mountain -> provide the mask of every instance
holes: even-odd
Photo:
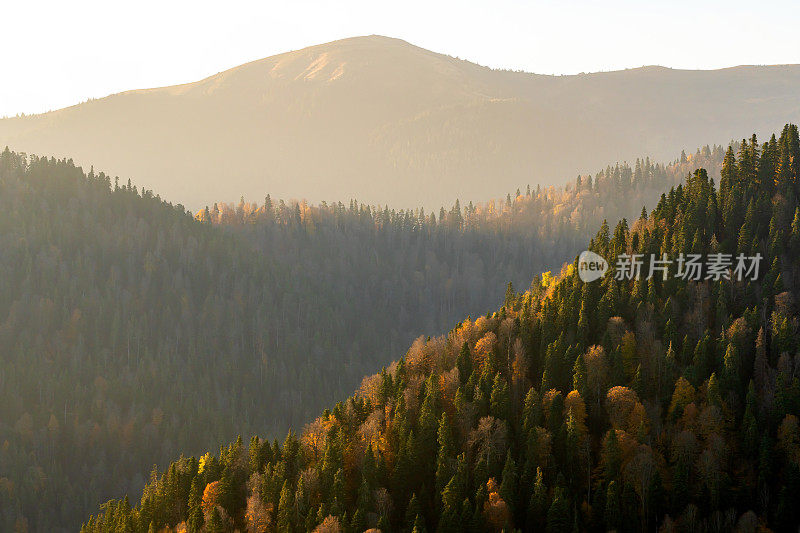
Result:
[[[798,300],[800,296],[800,144],[797,126],[787,125],[779,137],[760,145],[754,139],[726,152],[718,187],[703,168],[662,196],[657,206],[634,221],[600,226],[588,248],[615,267],[599,280],[582,282],[577,258],[556,277],[538,276],[525,293],[508,292],[499,311],[461,321],[447,336],[417,339],[402,359],[363,381],[357,392],[279,443],[253,437],[247,447],[241,439],[201,458],[183,457],[161,473],[155,471],[136,505],[127,498],[109,502],[82,527],[85,533],[121,531],[282,531],[357,532],[376,527],[383,531],[622,531],[796,531],[800,521],[796,495],[800,489],[800,359]],[[643,256],[645,273],[655,259],[670,261],[663,276],[628,276],[618,258]],[[686,253],[700,254],[702,270],[695,276],[680,261]],[[728,261],[731,270],[713,268]]]
[[[262,199],[269,193],[275,197],[306,199],[313,202],[358,198],[369,204],[433,208],[454,203],[483,200],[528,184],[560,185],[611,160],[628,161],[645,152],[657,161],[668,160],[685,148],[710,143],[724,144],[753,131],[763,135],[779,128],[788,120],[800,121],[800,66],[745,66],[713,71],[686,71],[655,67],[569,76],[550,76],[494,70],[418,48],[401,40],[372,36],[341,40],[252,62],[190,84],[121,93],[45,114],[0,120],[0,144],[16,151],[73,158],[78,164],[98,166],[114,175],[129,176],[168,199],[198,209],[219,200]]]
[[[566,250],[575,254],[602,219],[634,216],[699,165],[719,168],[725,150],[706,147],[671,165],[660,165],[643,158],[633,166],[618,164],[559,188],[525,190],[496,203],[468,204],[428,214],[422,209],[399,211],[351,202],[314,205],[268,198],[264,204],[217,204],[194,215],[130,184],[76,166],[70,161],[0,152],[0,474],[0,530],[74,531],[98,501],[140,491],[154,463],[163,467],[180,452],[197,453],[243,434],[278,435],[314,417],[322,408],[348,395],[364,377],[387,364],[422,332],[442,333],[467,314],[481,315],[501,302],[509,282],[526,287],[533,272],[560,268]]]

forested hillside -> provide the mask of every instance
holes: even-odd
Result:
[[[796,501],[800,485],[800,366],[797,301],[800,296],[800,142],[797,127],[787,125],[779,137],[759,146],[754,138],[726,152],[718,186],[702,169],[663,196],[653,211],[611,227],[603,223],[588,247],[614,265],[621,254],[676,258],[690,253],[732,261],[731,270],[713,270],[705,264],[696,281],[670,263],[667,275],[627,277],[619,267],[592,284],[580,281],[575,261],[556,277],[536,277],[528,292],[507,294],[503,308],[480,318],[463,320],[446,336],[417,339],[403,359],[364,381],[357,393],[278,443],[257,438],[223,447],[219,453],[180,459],[162,473],[154,472],[139,501],[113,500],[84,526],[84,531],[154,531],[166,527],[192,531],[362,531],[371,526],[386,531],[496,531],[514,529],[540,531],[716,531],[797,530],[800,514]],[[738,256],[748,260],[761,254],[761,270],[736,274]]]
[[[398,212],[387,207],[370,207],[356,202],[309,205],[305,202],[274,202],[268,196],[262,205],[241,201],[238,205],[216,204],[197,213],[197,220],[210,221],[247,238],[257,251],[288,268],[312,272],[326,291],[334,291],[332,315],[341,320],[353,312],[357,316],[348,321],[348,331],[355,327],[368,329],[355,338],[369,337],[369,331],[395,329],[405,334],[388,338],[383,335],[362,349],[396,355],[421,331],[442,332],[467,313],[483,313],[501,300],[507,283],[527,287],[533,274],[560,268],[566,257],[579,250],[597,226],[606,218],[616,220],[639,213],[644,205],[654,206],[663,192],[700,166],[718,169],[724,153],[722,147],[705,148],[668,166],[654,165],[647,159],[636,162],[633,168],[625,164],[607,168],[593,177],[584,175],[565,188],[529,189],[496,201],[462,207],[458,202],[450,209],[428,214],[422,209]],[[375,307],[369,321],[360,320],[364,306]],[[363,296],[359,311],[349,309],[350,301]],[[379,311],[388,307],[398,312],[387,314]]]
[[[76,528],[98,501],[140,491],[153,464],[165,465],[180,452],[197,453],[233,439],[238,434],[276,436],[313,418],[322,408],[348,395],[364,377],[394,359],[421,332],[442,333],[467,314],[478,315],[500,303],[509,281],[525,287],[534,273],[560,267],[563,258],[575,253],[601,220],[637,213],[697,164],[719,164],[723,150],[705,148],[666,167],[641,160],[633,166],[617,165],[562,189],[527,190],[502,201],[433,213],[393,211],[355,203],[313,206],[277,201],[204,210],[196,217],[148,192],[91,171],[88,175],[69,162],[4,152],[0,156],[0,464],[0,531],[26,526],[35,531]]]

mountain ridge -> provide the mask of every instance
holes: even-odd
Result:
[[[130,94],[139,94],[165,90],[175,90],[210,82],[220,77],[273,60],[325,48],[334,45],[342,45],[356,42],[360,44],[365,41],[395,43],[434,56],[439,56],[493,72],[535,76],[543,78],[560,79],[594,75],[615,74],[639,71],[705,73],[748,70],[749,69],[774,69],[800,67],[800,63],[760,64],[742,64],[710,69],[677,68],[659,64],[651,64],[612,70],[602,70],[569,74],[547,74],[519,69],[497,68],[488,66],[459,57],[427,50],[403,39],[375,34],[344,38],[259,58],[216,72],[198,80],[157,86],[124,90],[70,105],[37,113],[29,113],[18,116],[1,117],[0,120],[12,120],[16,118],[30,118],[68,110],[89,103]]]
[[[220,199],[277,197],[304,198],[312,202],[357,197],[369,203],[405,208],[423,205],[429,209],[455,202],[481,201],[528,184],[562,185],[565,177],[591,171],[609,160],[631,161],[643,152],[658,160],[669,160],[682,149],[710,143],[725,144],[753,131],[761,135],[776,130],[787,121],[800,121],[800,97],[793,88],[800,82],[800,66],[738,67],[714,71],[689,71],[652,67],[580,75],[554,76],[493,69],[420,48],[398,39],[371,36],[340,40],[249,62],[191,83],[123,92],[45,114],[0,120],[0,144],[21,152],[71,157],[79,164],[91,163],[115,175],[139,177],[139,183],[195,210]]]

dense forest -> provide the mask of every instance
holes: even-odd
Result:
[[[461,322],[446,335],[416,340],[403,358],[363,381],[357,392],[283,440],[242,439],[198,458],[185,456],[162,471],[154,471],[139,501],[111,500],[84,525],[83,532],[154,531],[167,527],[182,531],[354,531],[541,531],[796,531],[800,520],[797,496],[800,486],[800,364],[797,303],[800,296],[800,142],[796,125],[786,125],[780,136],[760,145],[754,137],[726,151],[718,183],[702,169],[663,195],[653,210],[611,226],[603,223],[588,245],[614,268],[599,281],[582,283],[576,261],[554,276],[537,276],[526,292],[509,291],[499,311]],[[698,277],[687,276],[680,262],[669,263],[665,275],[627,276],[618,259],[622,254],[677,258],[686,253],[734,261],[729,270],[703,265]],[[737,276],[739,258],[761,257],[761,269]]]
[[[655,205],[659,195],[696,166],[721,165],[723,149],[707,147],[666,166],[645,160],[613,166],[562,189],[525,190],[498,202],[455,207],[435,213],[393,211],[352,202],[309,206],[302,202],[266,201],[262,204],[217,205],[194,216],[151,193],[92,170],[87,174],[69,162],[3,151],[0,160],[0,530],[74,530],[99,501],[141,491],[153,464],[164,466],[180,452],[198,453],[234,439],[237,434],[275,436],[309,421],[326,406],[346,397],[362,379],[397,357],[420,332],[442,333],[468,314],[476,316],[500,304],[508,282],[525,287],[535,273],[560,268],[563,259],[578,251],[600,221],[638,213],[642,205]]]

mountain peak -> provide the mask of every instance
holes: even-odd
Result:
[[[121,176],[135,178],[168,198],[196,209],[223,199],[275,197],[336,201],[356,197],[368,203],[406,207],[452,205],[455,199],[481,201],[530,184],[555,185],[612,160],[632,160],[645,153],[656,160],[670,160],[685,147],[727,142],[754,130],[760,134],[779,128],[787,121],[800,122],[800,67],[753,67],[712,71],[689,71],[650,66],[631,70],[575,76],[550,76],[494,70],[420,48],[400,39],[371,35],[338,40],[257,60],[184,85],[122,93],[52,113],[0,121],[0,144],[20,151],[71,158]]]

